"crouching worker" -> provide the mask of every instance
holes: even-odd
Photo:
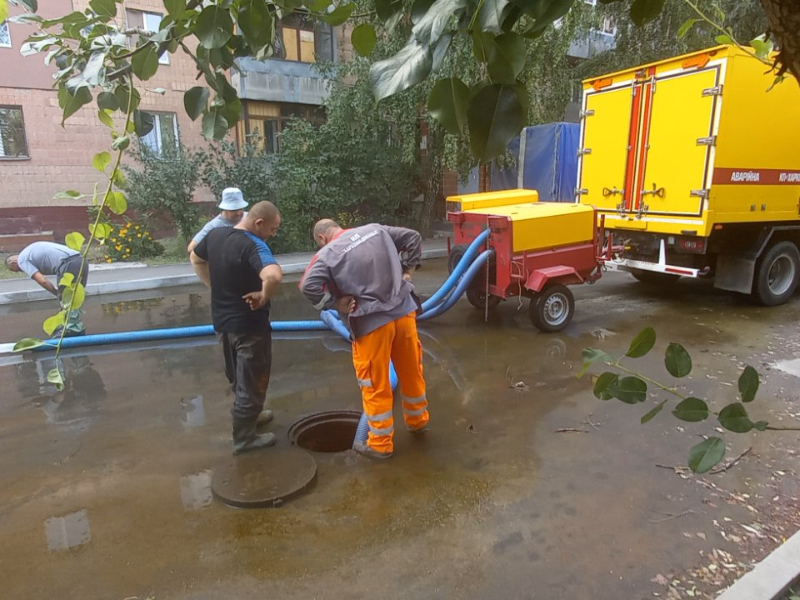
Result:
[[[421,309],[411,281],[411,273],[419,267],[421,256],[421,235],[410,229],[372,224],[344,231],[334,220],[326,219],[315,224],[313,236],[320,249],[307,269],[300,284],[301,291],[319,311],[335,308],[342,316],[351,332],[353,343],[353,361],[362,396],[363,409],[368,419],[369,433],[367,442],[354,445],[356,451],[371,458],[389,459],[393,452],[393,391],[390,384],[389,363],[393,361],[400,384],[405,425],[411,432],[420,433],[427,429],[429,418],[422,364],[422,352],[416,329],[416,315]]]
[[[211,288],[211,305],[214,328],[222,342],[225,364],[225,372],[234,392],[235,398],[232,410],[233,454],[274,445],[276,439],[273,433],[257,434],[257,427],[272,420],[272,411],[263,411],[271,370],[271,350],[270,299],[277,293],[282,281],[282,271],[265,241],[276,234],[281,221],[279,211],[272,203],[266,201],[255,204],[247,215],[235,226],[213,229],[192,251],[190,259],[196,273],[203,283]]]

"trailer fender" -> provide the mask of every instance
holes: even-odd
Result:
[[[547,283],[555,280],[561,284],[566,285],[583,283],[584,279],[579,274],[574,267],[559,265],[535,270],[530,272],[526,281],[525,286],[527,290],[537,293],[543,289]]]
[[[761,228],[756,235],[737,227],[736,232],[739,247],[737,252],[718,255],[714,279],[714,287],[719,289],[747,294],[751,293],[756,272],[756,267],[758,260],[772,243],[775,238],[779,240],[788,235],[796,237],[800,230],[800,226],[794,225],[778,225]]]

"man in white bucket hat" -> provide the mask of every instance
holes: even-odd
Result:
[[[194,237],[187,247],[187,252],[191,253],[194,249],[207,235],[213,229],[224,227],[232,227],[238,224],[246,214],[243,210],[249,205],[244,199],[240,189],[231,187],[223,190],[221,202],[217,206],[222,212],[206,224]]]

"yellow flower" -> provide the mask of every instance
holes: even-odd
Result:
[[[135,231],[136,230],[138,231],[140,228],[137,224],[135,227]]]
[[[131,249],[130,248],[126,248],[126,252],[130,253],[131,251]]]
[[[115,249],[118,251],[121,250],[122,246],[120,244],[116,244],[118,245],[115,245]]]
[[[140,234],[139,232],[137,235],[137,238],[141,238],[142,236],[141,232]]]
[[[115,242],[118,240],[115,238],[111,238],[112,243],[113,242]]]
[[[111,263],[112,262],[112,258],[110,257],[106,257],[106,261],[107,263]]]
[[[123,230],[121,231],[120,231],[119,235],[124,238],[126,236],[126,232],[127,231]]]

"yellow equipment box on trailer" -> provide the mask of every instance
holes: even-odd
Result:
[[[749,294],[765,305],[783,304],[793,293],[800,277],[800,86],[792,75],[773,87],[774,75],[759,61],[733,46],[722,46],[584,81],[578,188],[578,202],[595,206],[613,236],[618,264],[642,280],[653,281],[685,276],[714,278],[716,287]]]

